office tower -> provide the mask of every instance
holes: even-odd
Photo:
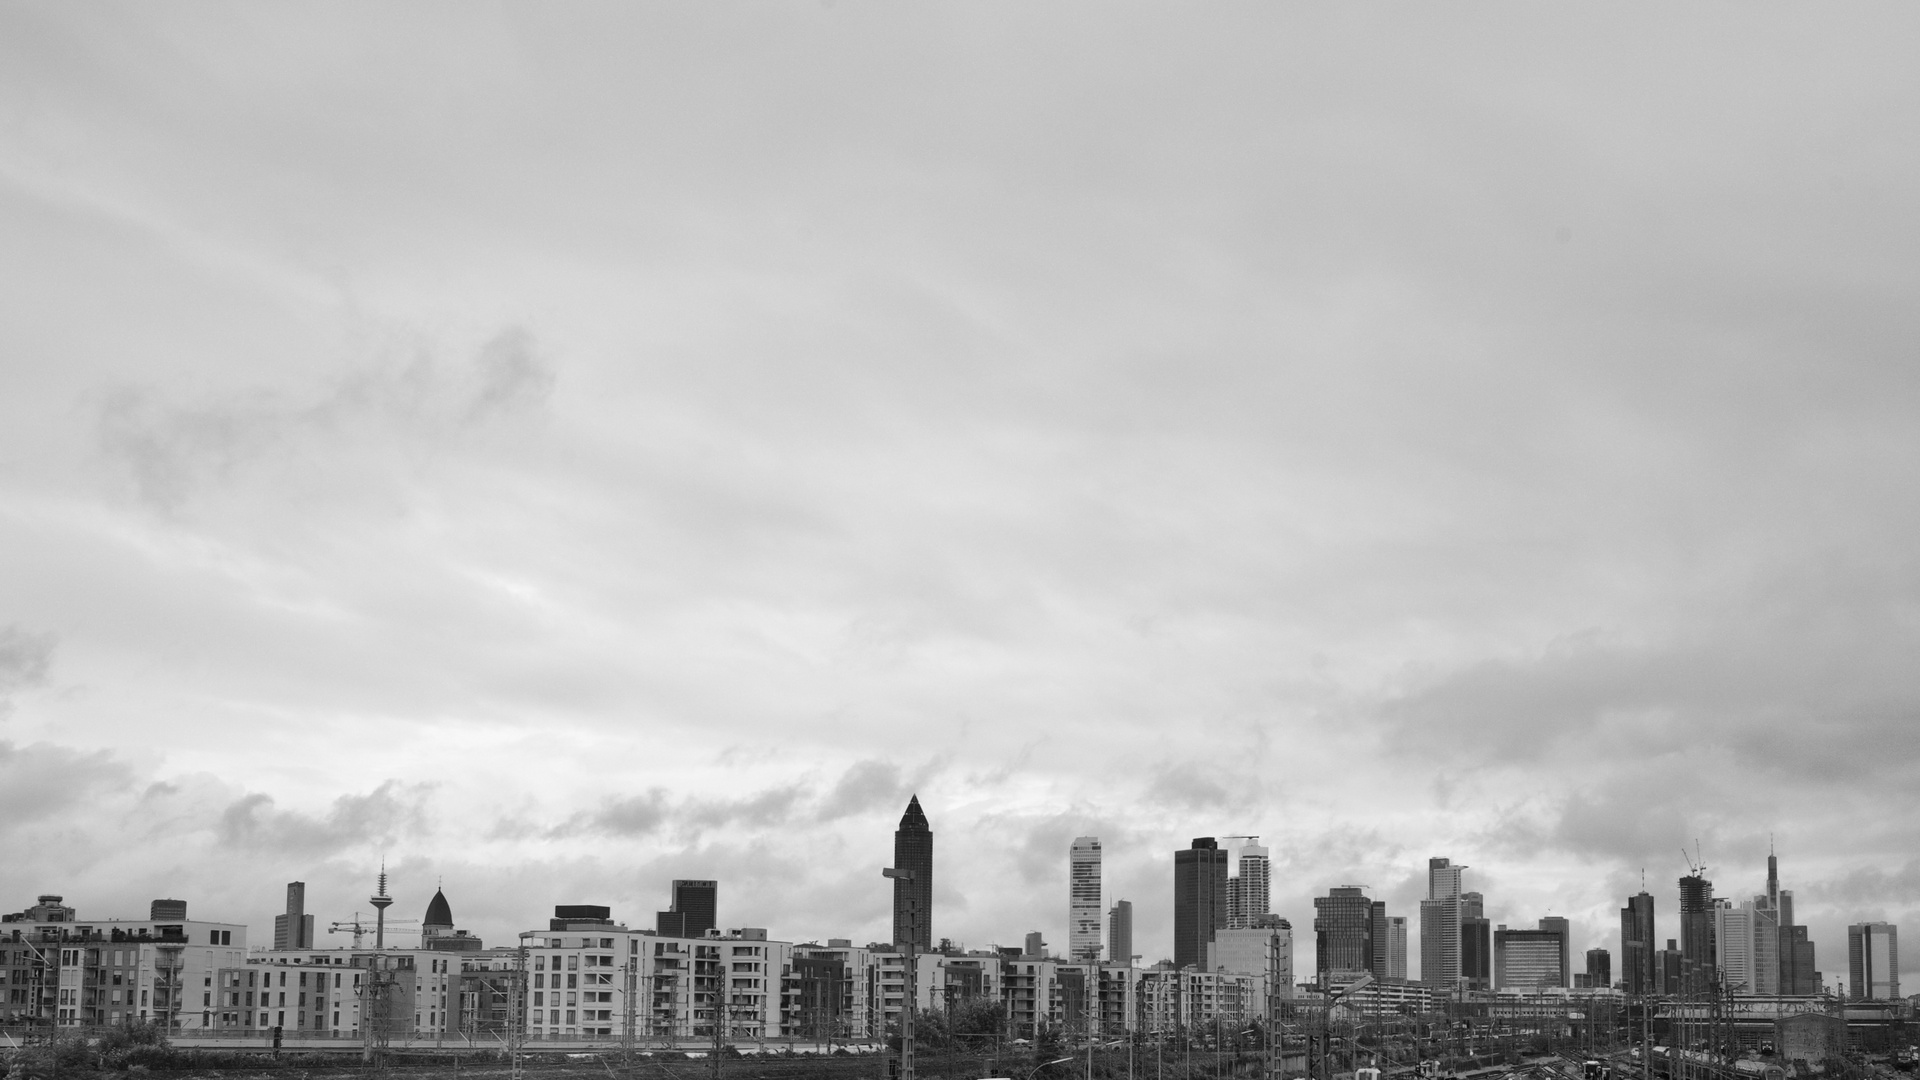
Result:
[[[1796,923],[1794,913],[1793,891],[1777,887],[1777,861],[1770,851],[1768,888],[1778,922],[1778,993],[1785,995],[1810,996],[1820,992],[1814,945],[1809,938],[1807,928]]]
[[[1270,868],[1269,849],[1252,841],[1257,838],[1247,837],[1247,842],[1238,850],[1236,867],[1228,882],[1228,909],[1227,926],[1233,928],[1248,928],[1256,917],[1270,913]]]
[[[1756,981],[1754,948],[1755,924],[1751,907],[1747,905],[1736,907],[1727,901],[1716,899],[1711,909],[1717,965],[1722,987],[1727,992],[1751,995]]]
[[[1460,976],[1461,985],[1468,990],[1491,990],[1493,986],[1493,959],[1490,921],[1485,916],[1462,917],[1460,933],[1461,967]]]
[[[919,949],[928,950],[932,946],[933,833],[916,795],[911,797],[895,835],[893,868],[912,875],[894,879],[893,944],[903,946],[911,940]]]
[[[1900,996],[1899,975],[1897,953],[1897,926],[1883,922],[1869,922],[1850,925],[1848,929],[1849,969],[1849,998],[1857,1000],[1897,1000]]]
[[[1133,905],[1127,900],[1117,900],[1108,914],[1108,956],[1109,962],[1133,966],[1132,916]]]
[[[1780,947],[1782,960],[1781,993],[1785,995],[1810,996],[1819,993],[1819,974],[1816,968],[1815,948],[1808,935],[1808,928],[1800,925],[1783,925],[1781,929],[1782,939]]]
[[[1710,985],[1712,977],[1718,966],[1714,937],[1712,883],[1700,873],[1679,878],[1680,944],[1682,963],[1683,994],[1702,992]]]
[[[1683,992],[1684,980],[1684,957],[1675,939],[1667,939],[1665,948],[1656,951],[1655,955],[1656,977],[1659,995],[1677,996]]]
[[[1189,849],[1174,852],[1174,963],[1176,968],[1206,965],[1208,958],[1207,946],[1213,941],[1215,930],[1225,926],[1227,914],[1228,853],[1220,849],[1212,836],[1193,839]]]
[[[1766,894],[1756,895],[1752,901],[1743,906],[1750,914],[1752,922],[1752,936],[1750,944],[1752,959],[1752,978],[1748,992],[1755,995],[1774,996],[1780,993],[1780,962],[1779,953],[1780,937],[1777,908],[1778,896],[1777,890],[1771,898]]]
[[[1587,983],[1592,989],[1605,989],[1612,986],[1611,958],[1607,949],[1595,947],[1585,953]]]
[[[1573,969],[1570,962],[1571,930],[1569,921],[1563,917],[1546,916],[1537,921],[1539,929],[1558,933],[1561,941],[1560,964],[1563,980],[1559,985],[1570,986]]]
[[[1404,983],[1407,977],[1407,951],[1408,945],[1407,918],[1403,916],[1389,916],[1388,924],[1387,980],[1391,982]]]
[[[1075,962],[1097,963],[1100,959],[1102,930],[1102,853],[1098,837],[1084,836],[1074,839],[1070,849],[1068,957]]]
[[[1331,889],[1326,897],[1314,898],[1316,945],[1316,981],[1324,985],[1346,983],[1372,973],[1372,902],[1359,887],[1346,886]]]
[[[1370,925],[1371,953],[1370,970],[1377,982],[1386,982],[1390,945],[1389,918],[1384,901],[1375,900],[1371,902]]]
[[[1023,956],[1042,957],[1046,955],[1046,945],[1041,932],[1035,931],[1026,934],[1024,939]]]
[[[672,883],[672,900],[669,910],[656,913],[656,932],[659,936],[683,938],[698,938],[717,928],[717,879],[674,879]]]
[[[1292,939],[1290,923],[1286,919],[1270,914],[1253,916],[1250,926],[1242,928],[1223,928],[1216,933],[1216,939],[1210,950],[1208,970],[1262,976],[1274,996],[1283,999],[1291,998],[1292,970]]]
[[[1429,893],[1420,905],[1421,929],[1422,982],[1437,989],[1455,989],[1461,975],[1460,935],[1461,929],[1462,872],[1467,868],[1464,864],[1452,864],[1447,857],[1434,857],[1429,859]]]
[[[1567,968],[1566,919],[1541,919],[1539,928],[1531,930],[1510,930],[1503,924],[1494,931],[1494,973],[1495,989],[1531,990],[1569,986],[1570,980]]]
[[[286,884],[286,913],[275,917],[275,950],[297,950],[314,948],[314,917],[304,913],[304,883],[296,881]]]
[[[1653,896],[1644,890],[1628,899],[1626,906],[1621,909],[1621,973],[1625,993],[1634,996],[1658,993],[1654,961],[1655,951],[1655,909]]]

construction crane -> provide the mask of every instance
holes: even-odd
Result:
[[[350,932],[353,936],[353,949],[361,949],[364,936],[376,933],[376,924],[362,923],[360,913],[356,912],[352,920],[330,923],[327,933]],[[398,933],[417,934],[421,932],[417,927],[411,928],[401,925],[405,923],[417,923],[417,920],[385,920],[385,929],[387,933]]]

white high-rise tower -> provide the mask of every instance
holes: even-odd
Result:
[[[1253,926],[1255,917],[1270,914],[1270,862],[1269,849],[1254,842],[1250,836],[1239,850],[1236,871],[1229,883],[1228,927],[1239,929]]]
[[[1102,951],[1103,917],[1101,878],[1101,846],[1098,837],[1085,836],[1074,839],[1070,853],[1068,958],[1080,962],[1098,962]]]

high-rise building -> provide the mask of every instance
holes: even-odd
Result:
[[[1118,900],[1108,913],[1108,962],[1132,966],[1134,957],[1132,936],[1133,906],[1129,900]]]
[[[1251,926],[1243,928],[1224,928],[1218,931],[1210,952],[1209,969],[1236,974],[1261,976],[1276,997],[1289,1000],[1292,995],[1292,938],[1290,922],[1278,916],[1266,914],[1253,917]]]
[[[1075,838],[1070,849],[1069,884],[1069,917],[1068,956],[1074,962],[1097,963],[1100,957],[1102,942],[1102,853],[1099,838],[1090,836]]]
[[[1345,886],[1332,888],[1326,896],[1314,898],[1316,945],[1316,982],[1341,984],[1372,974],[1373,952],[1372,934],[1373,920],[1373,903],[1359,887]]]
[[[1719,967],[1715,945],[1712,884],[1701,872],[1679,878],[1680,946],[1682,969],[1683,993],[1703,992],[1710,984],[1714,973]]]
[[[1605,989],[1612,986],[1611,958],[1608,950],[1596,947],[1588,950],[1585,955],[1585,974],[1588,987],[1596,989]]]
[[[1567,968],[1566,921],[1562,919],[1542,919],[1540,928],[1531,930],[1510,930],[1502,924],[1494,932],[1494,980],[1496,989],[1534,990],[1543,988],[1568,987],[1571,982]]]
[[[1407,955],[1408,945],[1407,918],[1403,916],[1388,916],[1388,943],[1387,982],[1404,983],[1407,978]]]
[[[1189,849],[1176,851],[1174,857],[1174,964],[1177,969],[1188,966],[1204,967],[1208,960],[1207,946],[1214,940],[1214,932],[1226,924],[1227,906],[1228,853],[1219,849],[1214,837],[1200,837],[1193,840]]]
[[[656,913],[656,933],[662,937],[698,938],[717,928],[717,879],[674,879],[672,883],[672,900],[668,910]]]
[[[1656,950],[1655,956],[1656,976],[1659,995],[1674,996],[1683,994],[1684,982],[1684,956],[1675,939],[1667,939],[1665,949]]]
[[[1237,853],[1237,864],[1228,884],[1228,928],[1246,928],[1252,926],[1254,918],[1270,913],[1270,866],[1269,849],[1254,842],[1255,837],[1248,837]]]
[[[1482,916],[1463,917],[1461,924],[1461,985],[1468,990],[1491,990],[1493,986],[1493,958],[1490,920]]]
[[[893,869],[911,872],[894,880],[893,944],[901,947],[912,941],[919,949],[930,950],[932,945],[933,833],[916,795],[912,795],[895,834]]]
[[[1454,989],[1461,978],[1460,936],[1462,915],[1461,907],[1464,864],[1453,864],[1448,857],[1434,857],[1429,859],[1429,889],[1427,898],[1420,903],[1422,973],[1421,982],[1437,989]]]
[[[1563,917],[1545,916],[1538,920],[1538,929],[1559,933],[1561,945],[1560,965],[1564,980],[1558,985],[1571,986],[1573,969],[1571,963],[1571,944],[1572,934],[1569,920]]]
[[[302,950],[314,948],[314,917],[305,913],[304,906],[305,883],[296,881],[287,884],[285,913],[275,917],[275,950]]]
[[[1389,952],[1391,946],[1388,915],[1384,901],[1374,900],[1371,904],[1370,929],[1371,947],[1371,961],[1370,970],[1376,982],[1384,983],[1388,980]]]
[[[1897,940],[1897,926],[1884,922],[1869,922],[1850,925],[1848,929],[1849,971],[1849,998],[1857,1000],[1896,1000],[1900,998]]]
[[[1819,992],[1819,976],[1814,946],[1808,935],[1807,928],[1796,923],[1792,890],[1778,888],[1778,870],[1776,856],[1771,851],[1768,860],[1768,894],[1778,926],[1778,992],[1783,995],[1810,996]]]
[[[1755,942],[1759,934],[1755,912],[1751,904],[1736,906],[1722,902],[1712,908],[1718,967],[1723,989],[1734,994],[1751,995],[1755,993],[1758,979],[1758,959],[1755,952]]]
[[[1461,894],[1460,964],[1460,985],[1467,990],[1491,990],[1493,985],[1493,960],[1490,922],[1484,915],[1484,898],[1480,892],[1468,891]]]
[[[1621,973],[1625,991],[1630,997],[1658,993],[1654,960],[1656,940],[1654,897],[1643,890],[1630,898],[1621,910]]]

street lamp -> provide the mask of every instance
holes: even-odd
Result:
[[[915,975],[915,950],[917,927],[913,890],[908,888],[908,921],[904,959],[905,990],[902,1003],[901,1038],[901,1069],[900,1080],[914,1080],[914,1025],[917,997],[917,981]],[[883,878],[912,882],[916,878],[912,869],[882,868]]]
[[[1031,1080],[1040,1070],[1050,1066],[1070,1062],[1075,1059],[1071,1056],[1067,1056],[1036,1065],[1027,1075],[1026,1080]]]

